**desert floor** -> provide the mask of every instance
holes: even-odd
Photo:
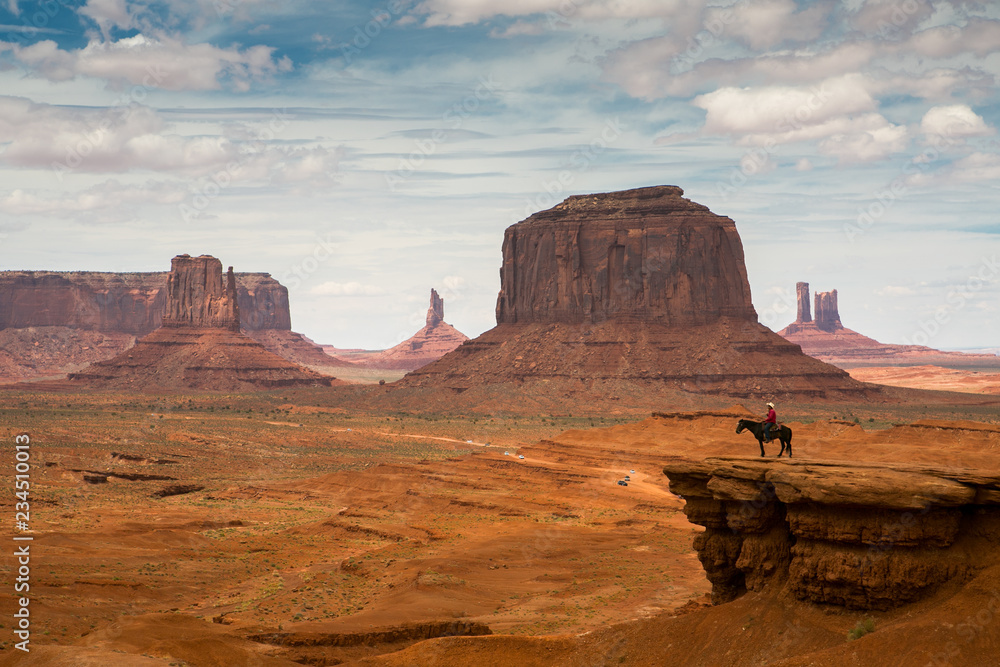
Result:
[[[701,528],[686,522],[682,499],[670,493],[661,463],[668,456],[757,455],[756,441],[733,432],[741,407],[692,419],[638,413],[611,418],[491,415],[461,416],[367,413],[345,408],[329,390],[176,396],[4,392],[0,406],[0,436],[10,447],[19,432],[31,435],[31,655],[14,652],[12,634],[0,634],[0,665],[333,665],[367,658],[381,664],[577,664],[580,655],[604,655],[595,664],[648,664],[632,656],[648,634],[665,646],[692,631],[676,623],[695,623],[711,589],[690,543]],[[1000,421],[997,409],[839,406],[798,406],[784,419],[796,430],[795,456],[998,466],[1000,436],[992,426],[969,430],[956,420]],[[773,641],[758,651],[767,660],[838,647],[863,615],[838,611],[821,613],[785,602],[754,613],[750,598],[727,605],[746,627],[757,627],[764,616],[791,632],[777,649]],[[463,649],[472,637],[453,638],[444,653],[428,653],[426,637],[482,634],[487,626],[496,635]],[[12,471],[5,480],[4,510],[14,517]],[[13,593],[0,598],[0,615],[10,620],[15,602]],[[949,420],[922,427],[892,427],[929,416]],[[13,581],[15,564],[11,557],[0,560],[3,581]],[[643,626],[674,618],[674,631]],[[654,660],[650,664],[695,664]]]

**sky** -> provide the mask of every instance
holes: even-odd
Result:
[[[493,327],[504,228],[569,196],[664,184],[681,186],[688,198],[734,220],[743,241],[754,302],[762,323],[777,331],[795,318],[795,282],[808,281],[814,291],[838,290],[843,325],[879,340],[954,349],[1000,346],[1000,3],[969,0],[509,0],[405,0],[328,2],[240,0],[46,0],[0,0],[0,269],[164,271],[175,254],[212,254],[239,271],[267,271],[289,288],[293,329],[323,344],[379,349],[401,342],[422,326],[431,287],[445,297],[445,319],[471,337]]]

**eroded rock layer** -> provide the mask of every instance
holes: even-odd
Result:
[[[604,194],[573,196],[551,209],[539,212],[505,230],[500,289],[497,304],[497,323],[580,323],[619,319],[631,319],[677,326],[707,324],[724,317],[755,322],[757,318],[752,304],[741,241],[733,221],[683,197],[681,187],[658,186]]]
[[[924,598],[948,580],[967,580],[993,561],[992,550],[983,544],[995,544],[1000,534],[1000,472],[900,464],[848,464],[839,462],[749,459],[732,456],[697,460],[674,459],[664,467],[672,492],[686,499],[685,512],[691,522],[706,527],[693,543],[713,588],[714,603],[728,602],[749,590],[760,591],[770,582],[785,585],[801,600],[862,609],[887,609]]]

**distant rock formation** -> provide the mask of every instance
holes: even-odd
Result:
[[[104,332],[126,333],[142,336],[161,326],[166,310],[168,272],[134,273],[23,271],[1,271],[0,276],[0,329],[51,326],[60,326]],[[268,329],[291,330],[287,289],[267,273],[235,273],[235,277],[242,327],[246,330]]]
[[[711,584],[713,603],[725,603],[749,591],[760,591],[770,582],[786,585],[799,600],[858,609],[885,610],[928,597],[940,585],[952,579],[966,580],[991,563],[997,536],[1000,475],[990,471],[879,463],[843,464],[835,462],[718,457],[701,460],[674,459],[664,467],[672,493],[684,497],[687,519],[706,528],[693,542]]]
[[[830,331],[843,328],[840,318],[837,299],[838,295],[836,289],[829,292],[817,292],[815,295],[815,323],[817,327],[823,330]]]
[[[736,395],[861,396],[870,389],[839,370],[803,355],[799,349],[759,324],[751,301],[742,245],[734,222],[682,197],[680,187],[665,186],[572,197],[505,230],[496,327],[394,383],[399,389],[445,388],[474,401],[486,385],[507,384],[523,389],[533,384],[544,395],[613,396],[649,396],[663,389]]]
[[[295,386],[329,386],[332,379],[298,366],[265,349],[261,344],[241,333],[235,278],[231,267],[223,283],[221,262],[213,257],[180,255],[173,259],[167,281],[167,300],[163,326],[137,341],[135,346],[108,360],[95,363],[78,372],[69,374],[70,381],[94,388],[138,391],[205,390],[236,391]]]
[[[430,305],[426,317],[425,324],[429,327],[434,327],[444,321],[444,301],[432,287],[430,297]]]
[[[132,273],[24,271],[0,271],[0,329],[23,354],[0,358],[0,383],[77,371],[85,364],[112,357],[137,339],[159,328],[167,314],[168,272]],[[267,273],[234,273],[241,330],[272,351],[291,361],[319,368],[344,366],[348,363],[326,355],[320,346],[291,331],[288,290]],[[14,340],[29,342],[25,346]]]
[[[810,312],[809,295],[809,284],[805,282],[798,282],[796,285],[797,299],[797,322],[809,322],[813,320]]]
[[[844,327],[839,314],[837,290],[815,293],[815,320],[809,317],[809,284],[800,281],[796,284],[797,300],[797,319],[777,333],[784,338],[799,345],[805,353],[813,357],[842,368],[853,368],[861,366],[922,365],[934,364],[949,367],[1000,367],[1000,357],[986,354],[969,354],[937,350],[926,346],[885,344]]]
[[[438,359],[467,341],[468,337],[444,321],[444,302],[435,289],[431,289],[430,302],[425,321],[426,325],[408,339],[391,348],[374,353],[358,352],[351,352],[349,359],[356,364],[373,368],[411,371],[422,367]]]

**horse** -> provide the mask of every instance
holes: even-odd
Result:
[[[752,433],[757,439],[760,447],[760,455],[764,458],[765,452],[763,444],[764,440],[763,422],[755,421],[747,419],[740,419],[736,429],[736,433],[740,433],[745,429]],[[792,448],[791,444],[792,436],[792,430],[784,424],[777,428],[772,427],[770,431],[771,437],[779,439],[782,446],[778,456],[781,457],[787,447],[789,459],[792,457]]]

